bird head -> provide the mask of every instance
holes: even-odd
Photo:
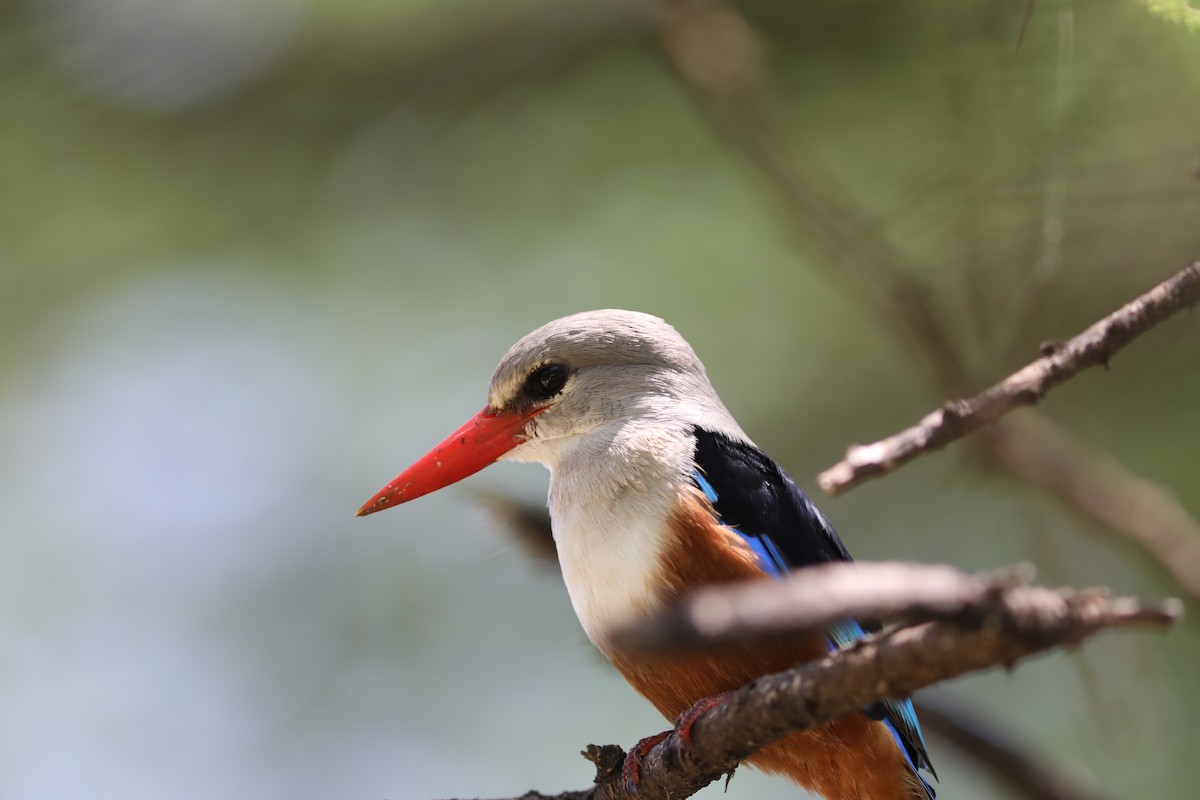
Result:
[[[737,428],[710,385],[703,366],[688,343],[665,321],[644,313],[619,310],[588,311],[554,320],[522,338],[503,356],[490,381],[487,406],[381,490],[357,512],[361,516],[403,503],[461,480],[499,460],[539,461],[552,469],[597,430],[609,431],[632,422],[720,420],[720,426]]]

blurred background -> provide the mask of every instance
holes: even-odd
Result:
[[[0,4],[0,500],[5,538],[0,575],[0,796],[7,798],[368,798],[493,797],[587,786],[594,769],[576,754],[587,742],[630,744],[664,724],[593,652],[575,621],[555,570],[530,560],[472,499],[472,486],[538,501],[547,475],[534,465],[500,465],[459,487],[365,520],[352,512],[388,480],[483,405],[491,368],[512,341],[551,318],[583,309],[624,306],[665,316],[692,342],[741,425],[814,494],[859,559],[903,558],[985,569],[1031,560],[1047,584],[1101,585],[1152,598],[1181,593],[1159,565],[1048,494],[1002,472],[963,442],[834,501],[820,495],[814,478],[852,442],[876,440],[914,421],[954,391],[976,391],[1036,356],[1040,341],[1068,337],[1200,256],[1200,38],[1179,3],[1158,14],[1136,0],[739,3],[429,0],[12,0]],[[1194,613],[1168,634],[1121,633],[1002,672],[963,679],[928,693],[976,708],[1117,797],[1194,797],[1200,635]],[[1041,412],[1199,512],[1200,337],[1194,313],[1172,320],[1046,399]],[[919,281],[965,368],[942,371],[866,287],[861,267],[888,262]],[[1012,797],[936,738],[929,745],[946,799]],[[794,786],[740,771],[729,797],[795,798]]]

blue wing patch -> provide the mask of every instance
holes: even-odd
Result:
[[[928,769],[936,779],[936,774],[926,755],[926,747],[915,710],[909,698],[897,699],[887,698],[865,710],[869,716],[885,723],[931,798],[935,796],[933,789],[918,772],[918,768]],[[867,634],[856,620],[846,620],[834,624],[828,631],[830,652],[851,645]],[[917,746],[909,747],[906,742],[912,742]]]
[[[768,537],[749,534],[736,527],[725,525],[739,534],[749,545],[759,558],[760,565],[767,574],[777,577],[785,574],[788,570],[785,560],[772,540]],[[698,467],[692,472],[695,482],[715,508],[720,496],[712,485]]]
[[[698,486],[703,492],[709,501],[714,505],[718,502],[719,496],[716,491],[703,475],[699,468],[698,468],[693,470],[693,476]]]
[[[821,563],[852,560],[830,523],[780,466],[753,446],[697,427],[694,481],[716,511],[722,523],[739,534],[755,552],[765,573],[778,578],[793,569]],[[865,710],[872,718],[885,722],[931,800],[936,792],[917,770],[926,769],[935,777],[911,700],[886,699]],[[830,651],[849,645],[867,635],[863,624],[853,619],[831,625],[827,638]],[[876,631],[879,623],[869,624]]]

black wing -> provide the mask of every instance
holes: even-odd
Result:
[[[779,562],[766,565],[768,571],[780,574],[791,569],[835,561],[850,561],[851,557],[830,523],[782,468],[754,446],[697,427],[695,461],[703,480],[713,491],[707,493],[723,523],[738,530],[760,553],[764,550],[777,553]]]
[[[852,561],[851,557],[831,524],[804,492],[779,465],[751,444],[696,427],[695,476],[697,485],[710,500],[722,523],[736,530],[759,555],[763,570],[778,577],[793,569],[837,561]],[[932,770],[911,700],[885,700],[867,709],[867,714],[888,724],[914,767]],[[880,627],[876,620],[847,620],[833,626],[828,633],[831,647],[841,647]],[[921,778],[930,798],[934,797],[933,789]]]

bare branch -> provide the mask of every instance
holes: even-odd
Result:
[[[631,792],[620,779],[620,748],[589,746],[586,756],[598,764],[597,785],[589,790],[553,796],[530,794],[521,800],[682,800],[733,770],[739,763],[763,747],[797,731],[856,712],[885,697],[906,695],[923,687],[967,673],[1002,665],[1008,667],[1033,654],[1077,643],[1106,629],[1168,625],[1181,613],[1177,602],[1148,607],[1128,598],[1111,599],[1096,591],[1075,592],[1017,585],[999,579],[986,600],[968,591],[957,615],[947,606],[938,608],[955,620],[940,620],[878,634],[823,659],[759,679],[737,691],[693,725],[691,747],[684,748],[674,734],[652,749],[642,762],[637,790]],[[890,606],[891,611],[907,616],[929,610],[919,584],[928,574],[922,569],[912,569],[908,583],[915,601]],[[856,583],[865,598],[874,598],[876,573],[863,569]],[[877,600],[865,600],[842,609],[841,616],[847,616]],[[879,565],[900,574],[907,565]],[[972,577],[960,574],[960,586],[970,586]],[[787,594],[790,586],[766,582]],[[813,570],[810,579],[822,581],[821,570]]]
[[[938,620],[954,621],[969,626],[1020,603],[1052,603],[1047,596],[1054,591],[1027,585],[1034,569],[1027,564],[990,574],[972,575],[949,566],[893,562],[839,562],[796,570],[780,580],[748,582],[740,585],[710,587],[699,590],[678,606],[657,613],[612,637],[617,647],[645,652],[661,652],[738,643],[779,636],[822,632],[838,620],[893,618],[911,623]],[[1146,608],[1147,621],[1165,621],[1161,616],[1179,614],[1175,600],[1169,610]],[[1063,597],[1103,596],[1100,591],[1064,592]]]
[[[818,480],[824,491],[835,496],[873,478],[885,475],[918,456],[940,448],[1020,407],[1036,404],[1051,389],[1087,368],[1107,365],[1115,354],[1139,336],[1178,312],[1200,303],[1200,262],[1196,262],[1066,342],[1048,349],[1047,354],[985,391],[971,398],[948,402],[913,426],[886,439],[867,445],[856,445],[849,448],[843,461],[821,473]]]
[[[894,562],[838,562],[796,570],[777,581],[756,581],[736,586],[719,586],[699,590],[684,603],[654,616],[614,638],[619,647],[647,651],[700,648],[790,634],[824,632],[832,623],[849,618],[866,619],[901,617],[910,623],[939,619],[979,618],[995,603],[997,594],[1011,587],[1027,585],[1033,576],[1033,567],[1024,565],[990,575],[971,575],[949,566]]]
[[[1076,643],[1107,628],[1166,623],[1175,618],[1171,609],[1146,609],[1129,599],[1108,600],[1095,593],[1066,594],[1026,587],[1009,591],[977,628],[969,631],[954,622],[934,622],[890,632],[815,663],[755,681],[699,721],[693,729],[693,748],[684,754],[673,736],[652,751],[643,764],[639,798],[682,798],[718,778],[760,748],[791,733],[854,712],[888,696],[905,695],[936,682],[997,665],[1011,666],[1025,657],[1057,646]],[[682,769],[692,771],[694,777],[675,774]]]

